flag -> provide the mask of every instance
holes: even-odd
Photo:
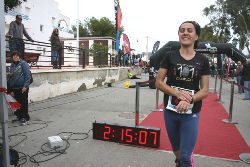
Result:
[[[115,13],[116,27],[116,31],[115,29],[116,33],[116,43],[115,48],[118,54],[119,50],[119,46],[120,44],[119,37],[119,33],[121,26],[122,16],[122,12],[120,7],[119,0],[114,0]]]
[[[152,54],[152,55],[158,50],[160,43],[160,41],[156,41],[153,47]]]
[[[131,54],[130,43],[128,36],[125,34],[123,34],[123,49],[124,53],[128,53],[130,55]]]
[[[115,4],[115,13],[116,25],[116,29],[119,31],[121,27],[122,16],[122,12],[120,7],[119,0],[114,0]]]

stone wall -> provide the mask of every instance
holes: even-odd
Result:
[[[32,73],[34,81],[30,86],[29,99],[30,102],[39,101],[47,99],[61,95],[66,94],[82,91],[93,88],[97,87],[102,86],[110,82],[111,79],[116,81],[119,81],[127,79],[127,72],[128,68],[99,68],[95,69],[81,69],[75,70],[70,69],[43,71],[32,70]],[[135,68],[131,71],[137,75],[141,73],[141,68]]]

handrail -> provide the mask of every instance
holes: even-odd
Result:
[[[79,48],[71,46],[64,45],[62,49],[62,52],[59,57],[59,68],[68,67],[76,68],[78,67],[83,68],[92,66],[101,67],[108,67],[119,66],[118,62],[116,61],[117,59],[117,55],[114,55],[110,53],[101,51],[97,52],[93,50],[86,48]],[[48,67],[52,67],[51,60],[51,44],[47,42],[36,41],[32,42],[24,39],[25,53],[24,59],[29,63],[32,68],[37,67],[37,68]],[[11,55],[7,54],[6,57],[9,61],[7,62],[10,62],[10,56]],[[9,48],[7,44],[6,49],[7,47],[7,53]],[[5,41],[8,41],[7,37]],[[31,60],[30,56],[32,56]]]

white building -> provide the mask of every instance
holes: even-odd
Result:
[[[19,6],[5,14],[5,34],[8,32],[11,21],[14,21],[17,14],[23,15],[23,23],[26,30],[33,40],[38,41],[33,43],[29,42],[25,45],[25,54],[32,55],[35,53],[39,54],[38,63],[35,65],[42,66],[51,66],[50,40],[49,40],[51,35],[54,28],[59,28],[59,36],[63,42],[65,48],[71,47],[75,48],[77,46],[77,42],[71,29],[70,18],[61,14],[61,12],[58,8],[58,4],[53,0],[26,0]],[[100,43],[108,47],[108,53],[112,55],[112,59],[114,59],[115,52],[114,47],[114,39],[110,37],[84,37],[79,39],[79,47],[87,50],[91,49],[91,48],[94,43]],[[67,66],[82,66],[82,60],[81,56],[76,49],[64,49],[62,56],[62,65]],[[88,54],[85,61],[87,66],[94,66],[93,59],[93,55]],[[107,63],[110,64],[110,61]]]
[[[50,43],[49,39],[51,35],[54,28],[59,28],[60,31],[59,34],[61,38],[73,38],[74,36],[71,27],[70,22],[70,18],[61,14],[61,12],[58,8],[58,3],[53,0],[29,0],[25,1],[19,6],[5,14],[5,32],[8,33],[10,23],[15,20],[16,15],[19,14],[23,16],[23,23],[29,35],[36,41],[43,42],[47,44],[35,45],[31,45],[27,44],[25,47],[27,53],[29,49],[33,50],[29,52],[35,52],[45,56],[39,56],[39,62],[42,62],[43,65],[50,65],[50,57],[43,57],[46,56],[50,56],[50,47],[48,47]]]

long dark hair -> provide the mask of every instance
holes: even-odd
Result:
[[[13,56],[16,55],[20,57],[21,59],[21,54],[17,51],[16,50],[12,52],[11,55],[12,60],[13,58]]]
[[[198,37],[199,38],[201,31],[200,25],[196,22],[194,21],[186,21],[182,23],[179,27],[178,34],[180,29],[180,28],[182,24],[186,23],[190,23],[193,24],[194,27],[197,35]],[[194,44],[194,48],[195,50],[198,46],[199,39],[197,39]]]

